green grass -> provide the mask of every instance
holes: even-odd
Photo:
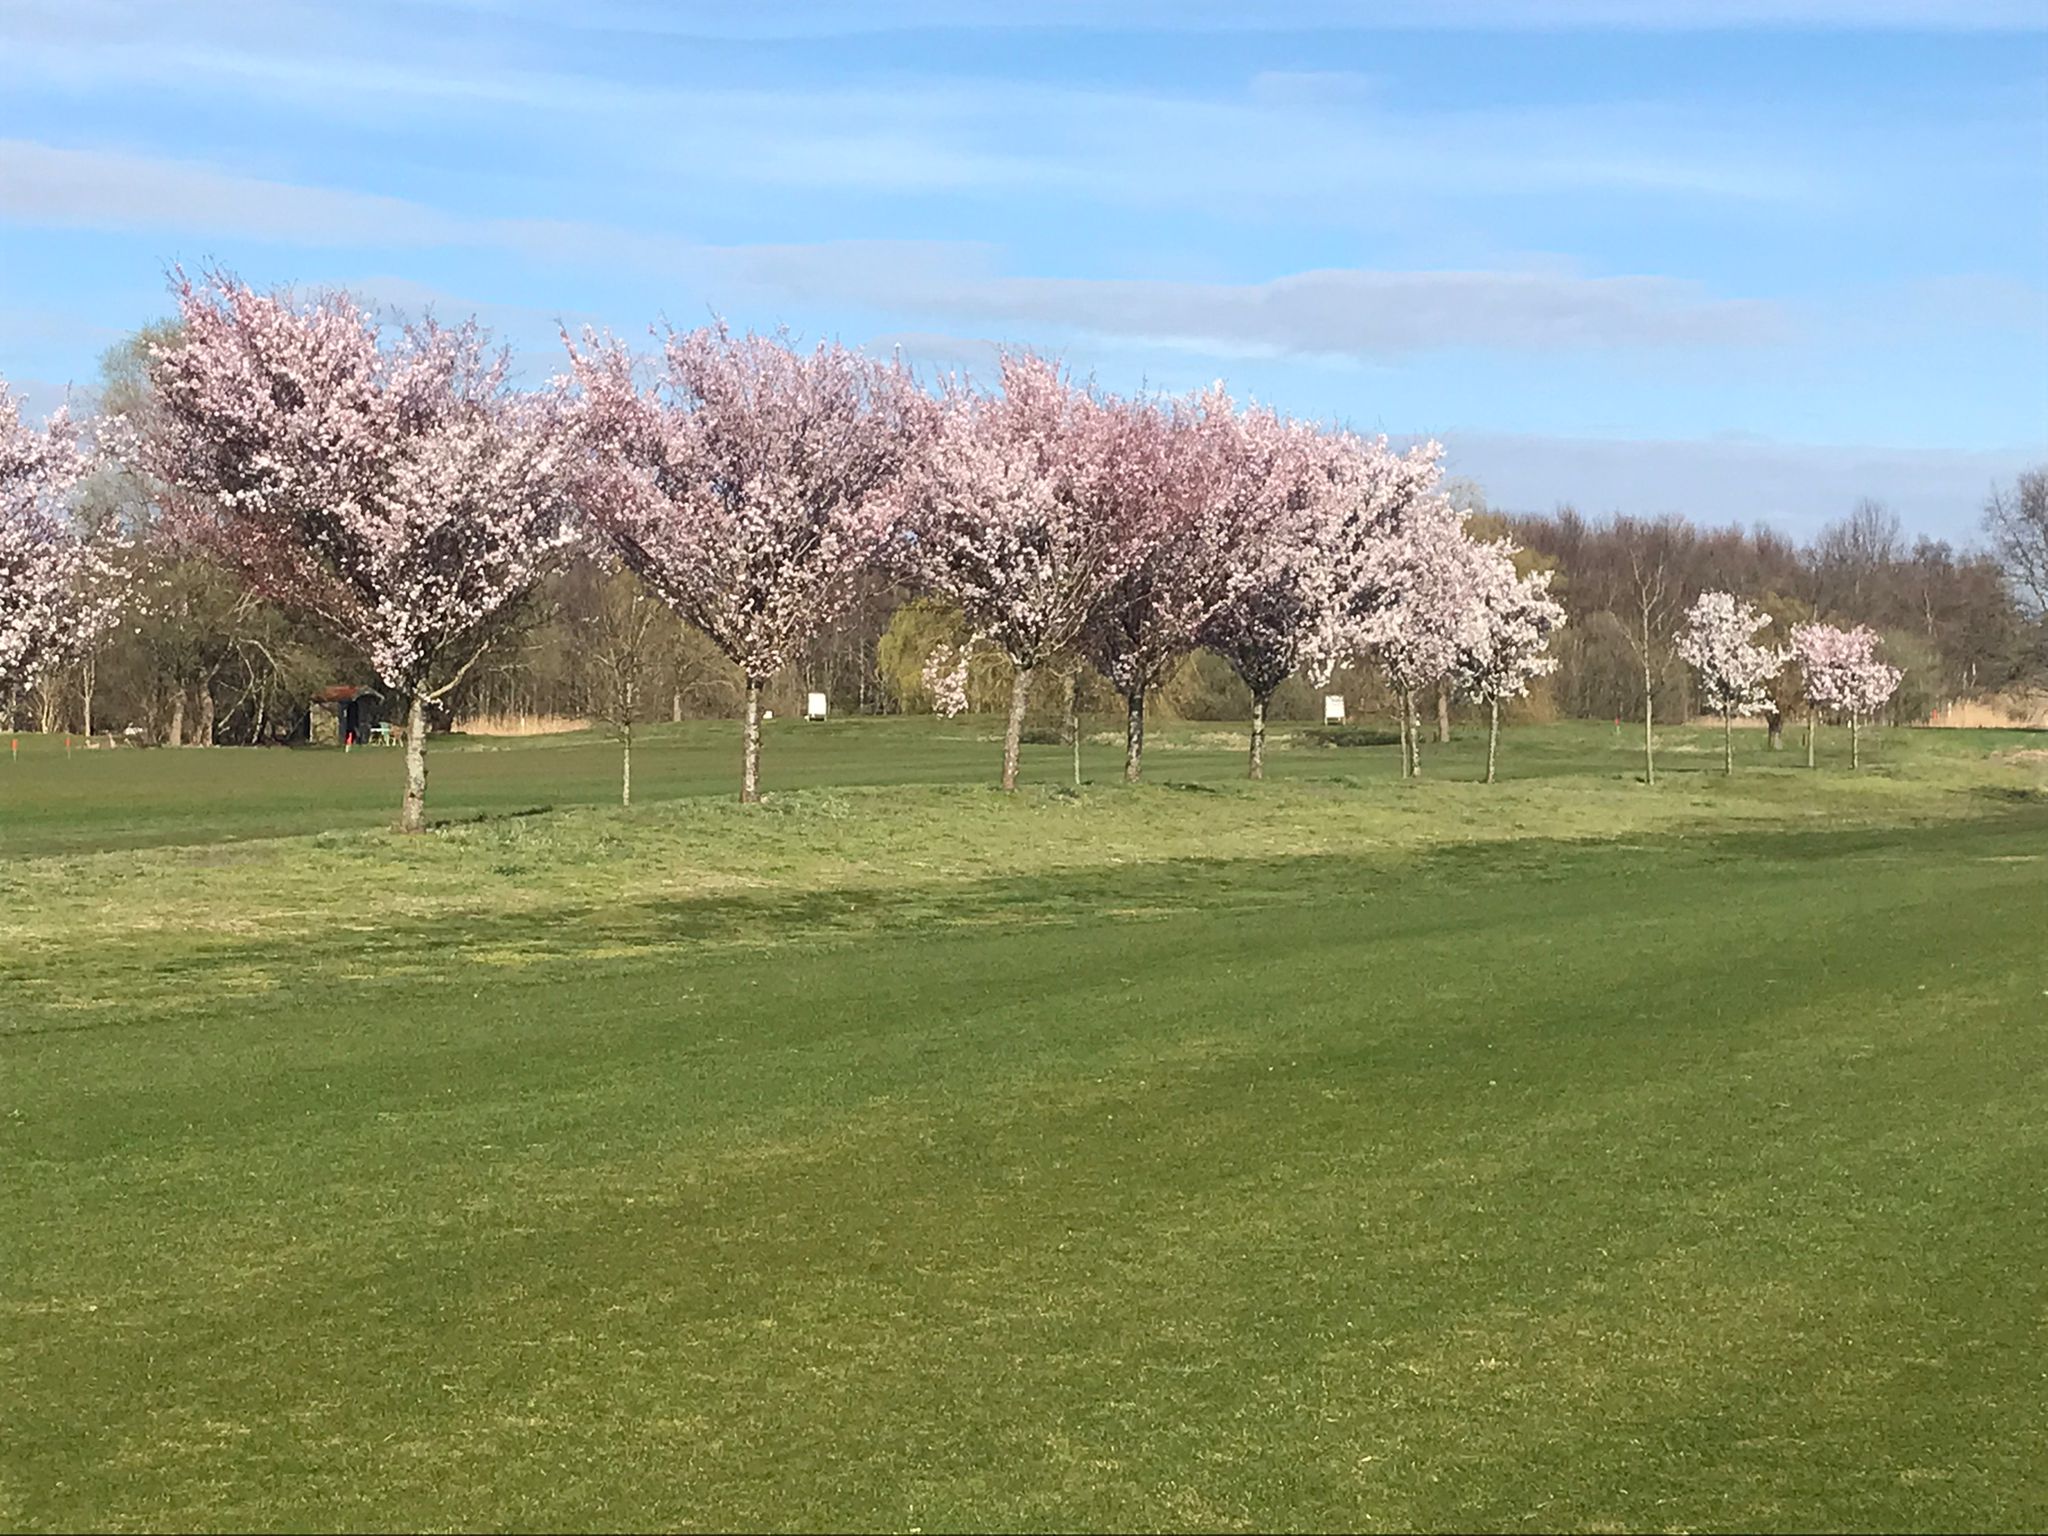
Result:
[[[1511,733],[1500,786],[1472,783],[1484,742],[1459,741],[1403,786],[1391,748],[1276,747],[1273,783],[1246,786],[1224,732],[1169,731],[1143,788],[987,790],[988,723],[850,722],[770,740],[770,805],[731,804],[731,732],[683,727],[642,755],[655,805],[501,814],[605,796],[612,755],[600,742],[454,746],[435,760],[436,832],[408,841],[381,830],[397,767],[376,754],[24,752],[0,810],[0,1106],[1,1524],[13,1527],[686,1527],[2038,1528],[2048,1514],[2048,775],[2015,735],[1888,732],[1866,772],[1807,774],[1749,740],[1736,778],[1720,778],[1716,733],[1670,732],[1658,790],[1634,782],[1633,738],[1579,725]]]
[[[395,823],[402,755],[390,748],[227,750],[65,749],[62,739],[22,735],[13,756],[0,760],[0,857],[241,840]],[[769,722],[765,727],[765,786],[770,793],[870,785],[967,784],[992,780],[1002,721],[967,717],[950,723],[923,718]],[[444,822],[618,802],[619,747],[595,732],[518,739],[435,736],[429,756],[429,815]],[[635,752],[635,797],[643,806],[683,797],[736,795],[739,770],[739,727],[723,721],[643,727]],[[1510,735],[1501,770],[1509,779],[1593,775],[1621,781],[1641,775],[1640,730],[1569,726]],[[1399,770],[1391,733],[1371,722],[1333,732],[1318,725],[1275,725],[1267,770],[1275,779],[1391,779]],[[1243,773],[1244,728],[1215,723],[1154,728],[1148,747],[1148,775],[1161,782],[1232,782]],[[1683,779],[1720,770],[1720,742],[1715,733],[1663,730],[1661,771]],[[1088,781],[1112,782],[1122,774],[1121,719],[1088,722],[1082,764]],[[1467,728],[1450,748],[1430,752],[1430,776],[1477,777],[1483,770],[1484,733]],[[1071,749],[1065,746],[1025,745],[1026,778],[1051,784],[1071,781]],[[1768,756],[1758,733],[1745,732],[1738,748],[1755,767],[1789,768],[1797,750]],[[1894,732],[1866,744],[1876,771],[1910,738]],[[1825,740],[1832,767],[1846,766],[1847,739],[1832,731]]]

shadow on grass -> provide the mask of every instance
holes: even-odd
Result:
[[[280,1004],[310,976],[365,989],[451,975],[493,979],[546,977],[569,969],[737,959],[910,936],[937,941],[954,934],[1096,924],[1169,923],[1186,916],[1227,917],[1289,907],[1354,912],[1362,945],[1461,928],[1475,889],[1507,882],[1552,913],[1582,899],[1593,922],[1619,880],[1660,901],[1721,865],[1740,865],[1748,878],[1876,857],[1923,861],[1933,870],[1945,861],[2009,856],[2015,841],[2048,846],[2048,795],[1984,790],[2002,809],[1974,820],[1933,825],[1723,832],[1622,842],[1605,838],[1491,840],[1429,848],[1255,858],[1194,858],[1007,877],[635,898],[598,906],[577,899],[501,912],[451,910],[433,917],[275,940],[154,932],[144,942],[98,941],[84,977],[48,973],[48,958],[0,964],[0,996],[13,995],[0,1039],[171,1022],[221,1006],[222,978],[240,978],[250,1009]]]

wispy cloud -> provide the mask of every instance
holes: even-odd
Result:
[[[965,248],[947,243],[861,241],[721,246],[679,236],[568,220],[459,216],[408,199],[252,177],[200,163],[115,151],[61,147],[23,140],[0,140],[0,219],[44,227],[167,233],[201,239],[235,239],[324,248],[490,247],[569,264],[631,263],[653,271],[714,272],[772,287],[800,285],[811,274],[889,272],[904,280]]]
[[[966,243],[876,242],[724,246],[573,221],[458,217],[407,200],[243,177],[201,164],[0,140],[0,215],[21,223],[102,229],[147,230],[326,247],[490,246],[573,265],[628,262],[693,281],[712,292],[737,290],[858,303],[894,313],[1150,342],[1223,354],[1380,357],[1459,347],[1583,349],[1762,344],[1784,337],[1787,318],[1769,303],[1714,298],[1685,283],[1657,277],[1587,277],[1564,272],[1407,272],[1326,270],[1240,284],[1003,275],[990,269],[988,251]]]
[[[0,13],[12,35],[29,42],[92,35],[112,45],[143,30],[191,36],[234,37],[255,45],[320,45],[374,38],[418,41],[449,33],[481,47],[541,26],[595,34],[761,41],[906,33],[1083,31],[1103,33],[1332,33],[1353,35],[1409,31],[1732,31],[1782,28],[1954,32],[2042,32],[2048,24],[2035,0],[1372,0],[1276,0],[1253,6],[1238,0],[861,0],[692,0],[589,0],[570,8],[545,0],[284,0],[256,7],[237,0],[182,0],[175,8],[152,0],[7,0]]]
[[[347,245],[371,240],[385,245],[412,246],[462,242],[464,223],[402,199],[237,175],[198,163],[110,151],[70,149],[17,139],[0,141],[0,216],[24,223],[61,228],[162,230],[195,235],[224,235],[294,244]]]
[[[1430,350],[1481,348],[1558,350],[1761,345],[1785,339],[1790,321],[1776,306],[1758,301],[1713,299],[1689,284],[1653,277],[1588,277],[1546,272],[1403,272],[1328,270],[1245,284],[999,277],[929,287],[917,297],[932,313],[1003,322],[1030,330],[1063,329],[1111,339],[1169,345],[1207,353],[1382,358]]]
[[[856,7],[837,0],[707,0],[682,10],[657,0],[597,0],[581,9],[587,26],[723,37],[792,37],[931,29],[1027,29],[1053,26],[1108,31],[1226,32],[1460,30],[1566,30],[1587,28],[1686,31],[1782,27],[1935,30],[2041,30],[2041,10],[2027,0],[1374,0],[1281,0],[1251,7],[1238,0],[994,0],[870,0]]]
[[[485,116],[517,136],[544,119],[552,136],[586,145],[619,170],[671,187],[719,185],[868,194],[999,196],[1035,190],[1123,206],[1234,210],[1241,216],[1288,206],[1337,222],[1372,221],[1388,196],[1538,198],[1576,189],[1648,197],[1789,202],[1821,194],[1827,177],[1789,153],[1783,136],[1731,134],[1724,118],[1704,105],[1623,98],[1560,104],[1458,106],[1453,99],[1392,108],[1367,76],[1342,72],[1256,71],[1237,86],[1190,92],[946,72],[771,84],[746,83],[682,56],[659,74],[622,67],[616,51],[536,48],[536,38],[562,37],[566,11],[502,46],[479,46],[462,26],[398,37],[374,5],[336,13],[318,37],[280,20],[327,13],[317,7],[276,9],[266,27],[204,29],[158,9],[67,28],[57,20],[16,40],[11,64],[21,78],[54,87],[87,82],[208,100],[216,93],[334,120],[386,124],[394,114],[468,129]]]

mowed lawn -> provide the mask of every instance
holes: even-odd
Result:
[[[1580,725],[1511,732],[1500,786],[1473,783],[1484,741],[1460,740],[1404,786],[1390,749],[1275,744],[1275,781],[1252,787],[1220,729],[1168,730],[1142,788],[1055,786],[1063,750],[1036,748],[1018,797],[992,792],[992,724],[856,721],[770,739],[768,805],[730,804],[732,731],[683,728],[642,754],[651,805],[598,809],[611,757],[597,741],[458,746],[436,756],[437,831],[409,841],[379,829],[397,789],[391,754],[24,752],[0,799],[0,1361],[0,1523],[12,1527],[814,1527],[2039,1528],[2048,1503],[2048,772],[2024,735],[1886,732],[1864,773],[1808,772],[1746,732],[1737,777],[1718,776],[1718,734],[1671,731],[1658,789],[1635,782],[1634,738]]]

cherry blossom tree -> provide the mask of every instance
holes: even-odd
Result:
[[[966,712],[969,706],[967,687],[971,648],[961,645],[945,644],[935,648],[927,659],[922,670],[922,682],[933,703],[934,712],[946,718],[952,718]]]
[[[1904,675],[1900,669],[1876,658],[1878,634],[1863,625],[1846,630],[1822,623],[1796,624],[1791,631],[1791,657],[1798,664],[1804,697],[1816,718],[1822,710],[1846,715],[1851,729],[1852,769],[1860,766],[1860,719],[1877,714],[1890,701]],[[1814,767],[1817,717],[1808,732],[1808,767]]]
[[[1460,654],[1455,669],[1458,685],[1469,697],[1487,704],[1490,716],[1486,782],[1495,782],[1501,701],[1523,696],[1533,680],[1557,669],[1558,659],[1548,653],[1549,638],[1565,623],[1564,607],[1548,594],[1552,572],[1543,569],[1519,575],[1513,562],[1514,546],[1504,540],[1477,545],[1474,556],[1475,595],[1481,618],[1470,645]]]
[[[48,671],[74,658],[105,622],[92,554],[69,525],[69,501],[86,465],[67,416],[60,410],[39,433],[22,422],[19,402],[0,380],[0,689],[9,695],[35,685]]]
[[[1724,773],[1732,775],[1732,719],[1737,716],[1761,715],[1772,707],[1770,684],[1785,665],[1785,653],[1757,644],[1757,636],[1770,625],[1770,618],[1728,592],[1710,591],[1702,594],[1687,611],[1677,652],[1696,672],[1704,701],[1724,719]]]
[[[1860,768],[1860,725],[1864,719],[1875,720],[1894,695],[1904,675],[1901,669],[1870,656],[1850,671],[1842,689],[1843,703],[1850,722],[1852,770]]]
[[[1416,778],[1421,772],[1416,699],[1421,693],[1454,677],[1461,658],[1483,646],[1487,621],[1481,602],[1482,556],[1464,528],[1464,517],[1433,492],[1419,500],[1377,549],[1359,603],[1367,609],[1360,620],[1360,636],[1370,644],[1400,703],[1403,776]]]
[[[1130,562],[1094,609],[1082,634],[1083,649],[1127,701],[1126,780],[1137,783],[1142,773],[1146,698],[1195,646],[1206,628],[1251,579],[1250,553],[1268,531],[1267,457],[1254,443],[1257,435],[1219,387],[1196,397],[1170,401],[1138,400],[1119,402],[1121,422],[1107,460],[1115,467],[1110,502],[1133,551]]]
[[[142,465],[165,485],[179,523],[266,596],[311,614],[365,656],[381,682],[409,705],[401,828],[414,833],[424,826],[427,708],[453,691],[488,647],[509,610],[572,538],[568,492],[573,454],[554,400],[509,389],[506,360],[473,322],[449,329],[427,321],[389,337],[345,294],[261,293],[218,273],[202,284],[178,278],[181,330],[153,348],[149,373],[159,403],[140,439]]]
[[[1073,646],[1092,612],[1130,568],[1139,550],[1133,521],[1127,514],[1126,418],[1116,406],[1068,380],[1054,363],[1021,351],[1001,358],[999,393],[984,394],[956,384],[948,389],[936,431],[898,485],[899,555],[907,575],[960,607],[971,630],[1010,660],[1013,679],[1003,750],[1002,788],[1015,790],[1028,685],[1037,669]]]
[[[1263,531],[1243,552],[1247,570],[1236,591],[1203,628],[1200,642],[1229,660],[1254,695],[1248,776],[1261,779],[1267,705],[1281,684],[1300,671],[1322,687],[1336,667],[1359,648],[1358,623],[1361,612],[1376,610],[1384,598],[1371,577],[1383,568],[1382,548],[1437,479],[1437,451],[1433,443],[1397,456],[1382,439],[1365,440],[1346,433],[1318,432],[1302,424],[1254,419],[1253,435],[1265,438],[1267,506],[1260,520]]]
[[[746,691],[741,800],[758,801],[762,689],[820,627],[842,612],[890,537],[889,498],[896,480],[930,433],[935,406],[900,365],[879,363],[835,343],[798,353],[784,337],[734,336],[722,323],[684,333],[669,331],[650,388],[639,387],[632,355],[619,343],[587,336],[582,351],[570,346],[589,458],[578,492],[586,513],[651,590],[704,633],[744,673]]]

